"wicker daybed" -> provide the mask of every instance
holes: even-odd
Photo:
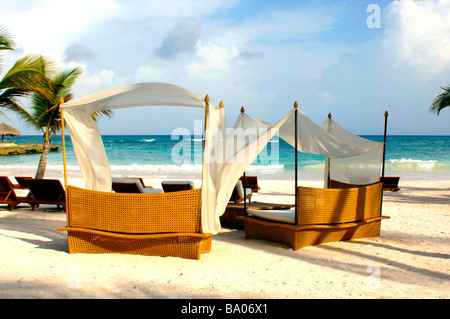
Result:
[[[381,220],[389,217],[381,216],[382,182],[369,185],[344,189],[324,189],[305,187],[297,187],[298,194],[297,219],[294,211],[265,211],[248,209],[249,216],[236,218],[243,220],[245,225],[245,235],[247,239],[263,239],[285,244],[297,250],[303,247],[335,241],[349,240],[358,238],[375,237],[380,235]]]
[[[200,233],[200,189],[179,192],[146,194],[136,193],[118,193],[89,190],[72,186],[67,186],[67,227],[61,227],[57,230],[68,232],[69,253],[119,253],[161,256],[169,256],[195,259],[199,259],[202,253],[210,252],[211,246],[212,234]]]

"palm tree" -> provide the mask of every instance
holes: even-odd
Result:
[[[81,69],[76,68],[57,73],[53,78],[49,79],[53,90],[50,98],[38,92],[33,93],[31,100],[31,106],[32,112],[31,114],[21,107],[16,107],[14,110],[27,124],[37,129],[42,131],[44,139],[43,148],[35,178],[44,178],[50,144],[50,140],[61,127],[60,100],[67,102],[72,98],[71,89],[77,79],[81,73]],[[100,113],[94,113],[92,116],[96,121],[100,115],[105,115],[111,118],[111,111],[103,111]]]
[[[23,58],[18,60],[4,76],[0,81],[0,114],[4,114],[2,109],[18,107],[19,98],[26,96],[32,92],[38,92],[47,97],[51,97],[51,84],[48,80],[47,75],[51,75],[55,70],[52,64],[45,57],[38,55],[28,55]],[[0,50],[13,50],[15,44],[8,32],[4,28],[0,26]],[[2,70],[1,59],[0,60],[0,71]]]
[[[438,116],[440,112],[444,107],[450,106],[450,85],[446,87],[441,87],[445,91],[436,97],[432,104],[430,108],[430,112],[436,112]]]
[[[56,75],[51,81],[54,89],[52,97],[48,98],[39,93],[34,93],[31,100],[31,106],[33,113],[31,118],[27,120],[36,128],[42,130],[44,137],[43,149],[35,178],[44,178],[47,161],[48,152],[50,147],[50,139],[61,127],[61,116],[59,106],[59,102],[61,97],[65,103],[73,97],[70,91],[74,83],[81,73],[80,68],[74,68],[74,69],[61,72],[62,73]]]

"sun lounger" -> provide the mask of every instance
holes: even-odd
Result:
[[[246,188],[250,188],[254,194],[254,192],[258,192],[260,189],[260,187],[258,185],[258,183],[257,176],[246,176],[245,179],[245,184]],[[240,179],[243,185],[244,185],[244,176],[241,176]]]
[[[200,259],[201,254],[211,251],[212,233],[205,234],[200,232],[200,189],[180,192],[145,194],[130,194],[97,191],[68,186],[67,192],[68,206],[68,214],[67,227],[59,227],[58,231],[68,231],[68,239],[69,253],[117,253],[159,256],[170,256],[196,259]]]
[[[15,177],[15,179],[19,183],[13,186],[17,189],[27,189],[29,188],[27,182],[27,180],[33,179],[33,177],[17,177],[19,176]]]
[[[398,186],[399,178],[401,177],[384,177],[384,180],[381,176],[380,178],[380,182],[383,182],[383,191],[397,191],[401,189]],[[345,183],[333,180],[330,180],[330,188],[347,188],[358,187],[359,185]]]
[[[33,210],[35,210],[35,207],[41,204],[56,204],[58,208],[63,207],[65,212],[66,208],[65,191],[60,181],[56,179],[31,179],[26,181],[31,192],[30,193],[25,201],[30,204]]]
[[[162,188],[165,193],[170,192],[172,192],[181,191],[194,189],[194,183],[191,181],[164,181],[160,184],[162,184]]]
[[[252,191],[250,188],[246,188],[245,194],[245,198],[244,197],[244,188],[243,188],[241,180],[238,180],[230,198],[230,201],[236,203],[240,203],[247,199],[250,201],[252,196]]]
[[[228,204],[224,213],[220,218],[221,225],[227,228],[244,229],[244,221],[236,219],[239,216],[244,216],[244,203],[231,203]],[[296,205],[289,204],[267,203],[254,201],[256,202],[252,202],[246,203],[246,207],[250,209],[269,210],[288,210]]]
[[[146,187],[143,183],[142,178],[112,178],[112,189],[117,193],[160,193],[163,191],[160,189],[155,189],[151,187]]]
[[[10,210],[12,211],[19,204],[24,201],[25,198],[21,197],[18,197],[15,193],[13,185],[10,180],[7,176],[0,176],[0,204],[7,204]]]
[[[257,210],[248,209],[249,217],[237,217],[245,222],[245,235],[247,239],[263,239],[278,242],[289,246],[296,250],[306,246],[320,244],[335,241],[349,240],[358,238],[375,237],[380,235],[381,220],[390,218],[381,214],[382,182],[370,185],[343,189],[324,189],[305,187],[298,187],[298,221],[295,223],[295,211]]]
[[[398,187],[400,177],[396,176],[386,176],[383,178],[382,176],[380,179],[381,182],[383,182],[383,190],[392,191],[394,192],[400,190],[400,187]]]

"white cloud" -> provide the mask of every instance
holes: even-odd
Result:
[[[406,0],[402,1],[394,1],[388,6],[386,17],[386,36],[384,42],[385,50],[392,55],[397,63],[417,67],[423,68],[428,72],[439,72],[450,67],[450,0],[424,0],[420,1]]]
[[[3,4],[0,13],[0,19],[5,27],[11,32],[15,40],[23,49],[25,54],[32,53],[37,53],[49,56],[60,63],[65,46],[74,42],[74,38],[81,33],[91,31],[105,19],[116,13],[119,6],[111,0],[100,0],[96,1],[88,0],[72,0],[68,1],[50,0],[39,0],[33,4],[27,3],[20,6],[16,5],[10,6]]]

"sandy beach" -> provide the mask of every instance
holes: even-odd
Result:
[[[408,298],[417,299],[450,297],[450,247],[449,234],[450,182],[445,180],[420,181],[403,178],[400,182],[401,191],[395,192],[384,192],[383,213],[391,218],[382,222],[381,237],[356,240],[349,242],[338,242],[308,247],[295,251],[283,245],[259,240],[245,240],[243,231],[225,228],[213,238],[212,251],[203,255],[199,261],[177,258],[111,254],[99,255],[91,254],[68,254],[67,233],[56,231],[57,227],[66,225],[66,214],[52,206],[42,206],[33,212],[27,205],[22,205],[11,212],[3,204],[0,209],[0,298],[214,298],[298,299],[307,298],[362,298],[387,299]],[[293,203],[293,181],[260,180],[261,191],[253,196],[253,200],[283,203]],[[321,181],[302,181],[303,185],[322,187]],[[79,177],[69,178],[69,184],[79,186],[83,183]],[[146,185],[160,186],[160,180],[146,179]],[[194,180],[197,187],[201,181]]]

